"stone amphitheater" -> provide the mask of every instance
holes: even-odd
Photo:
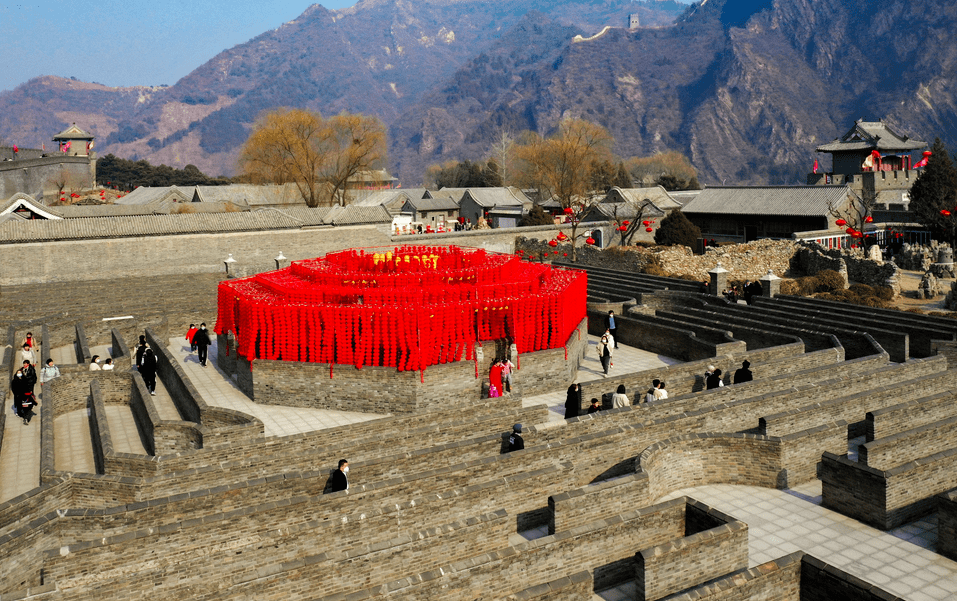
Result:
[[[182,339],[189,322],[215,321],[217,284],[225,275],[199,274],[4,286],[0,292],[0,320],[7,326],[3,367],[8,375],[19,358],[14,350],[29,330],[40,339],[42,360],[52,356],[64,374],[44,388],[37,418],[27,427],[5,410],[0,426],[0,599],[229,599],[656,600],[827,600],[950,599],[957,595],[957,395],[950,361],[957,359],[957,321],[779,295],[733,306],[695,282],[589,267],[589,329],[572,335],[565,360],[588,401],[625,385],[634,405],[564,420],[565,380],[524,386],[520,369],[512,396],[479,400],[470,384],[465,400],[450,391],[448,408],[393,415],[256,404],[227,373],[225,352],[203,370]],[[620,312],[615,367],[603,377],[592,346],[608,308]],[[130,368],[130,346],[145,332],[159,358],[157,396],[149,395],[140,375]],[[711,363],[730,375],[747,358],[755,380],[704,391],[702,375]],[[327,479],[341,456],[350,460],[350,490],[324,495]],[[525,450],[503,453],[504,438],[514,422],[525,424]],[[666,380],[670,399],[638,404],[653,377]],[[93,354],[115,358],[115,372],[91,372],[85,367]]]

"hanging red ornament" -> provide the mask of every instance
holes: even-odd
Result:
[[[869,215],[865,217],[864,221],[867,223],[872,223],[873,221],[873,217],[870,215]]]
[[[644,224],[642,225],[649,226],[651,222],[647,220],[645,220],[641,223]]]
[[[654,228],[650,227],[647,227],[645,231],[648,232],[652,232]]]
[[[594,245],[596,242],[594,238],[590,237],[589,237],[584,241],[589,245]]]
[[[557,241],[553,239],[548,242],[548,245],[552,247],[556,247],[558,244],[558,242]]]
[[[626,220],[621,223],[625,226],[629,226],[630,225],[630,221]]]
[[[944,209],[940,211],[940,214],[946,217],[951,215],[951,211]]]
[[[847,221],[841,218],[840,218],[835,221],[835,223],[836,225],[842,227],[847,224]]]
[[[573,214],[573,209],[570,207],[566,207],[563,212],[565,213],[563,214],[569,215]]]

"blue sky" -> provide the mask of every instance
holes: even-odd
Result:
[[[9,90],[38,75],[55,75],[115,86],[172,84],[220,52],[296,18],[313,2],[309,0],[101,0],[37,0],[15,4],[0,0],[0,24],[6,36],[0,55],[0,91]],[[330,9],[351,6],[356,0],[326,0],[318,3]]]

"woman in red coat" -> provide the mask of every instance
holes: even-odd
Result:
[[[496,360],[493,364],[490,371],[490,396],[492,396],[492,386],[497,393],[493,396],[501,396],[503,388],[502,387],[502,376],[503,366],[501,360]]]

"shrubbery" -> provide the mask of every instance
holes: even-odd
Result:
[[[895,294],[891,288],[883,286],[871,286],[864,284],[855,284],[848,288],[844,288],[843,279],[838,272],[831,270],[825,270],[814,276],[807,276],[792,280],[784,280],[781,285],[781,294],[795,296],[812,296],[820,299],[878,308],[895,308],[891,302]]]

